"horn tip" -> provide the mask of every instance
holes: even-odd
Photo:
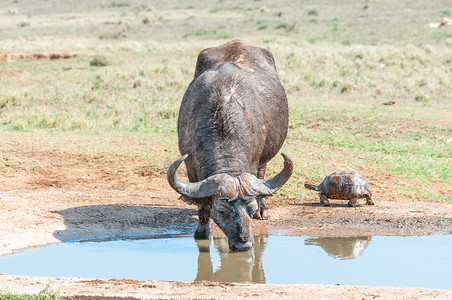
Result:
[[[181,157],[173,162],[170,166],[167,171],[167,176],[168,182],[172,182],[173,181],[172,177],[175,176],[176,171],[177,169],[180,165],[188,156],[188,154],[186,154]]]
[[[180,164],[187,158],[189,154],[186,154],[182,156],[175,161],[175,163]]]
[[[284,164],[290,164],[288,165],[293,166],[293,162],[292,161],[289,157],[289,156],[284,153],[281,153],[282,157],[283,155],[284,160]]]

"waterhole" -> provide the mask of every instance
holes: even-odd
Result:
[[[245,282],[287,284],[299,283],[419,287],[452,289],[452,238],[448,236],[398,237],[382,236],[336,237],[274,236],[256,236],[254,248],[247,252],[229,252],[226,239],[216,238],[212,240],[195,241],[192,237],[182,237],[139,239],[128,239],[76,242],[66,243],[7,256],[0,257],[0,273],[15,275],[25,275],[63,277],[78,277],[108,279],[114,278],[121,279],[180,281],[188,282],[201,280],[231,282]]]

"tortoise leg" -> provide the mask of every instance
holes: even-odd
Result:
[[[253,218],[256,219],[261,220],[268,219],[267,204],[266,206],[265,196],[257,196],[256,198],[258,206],[258,210],[254,213]],[[266,171],[266,164],[258,169],[257,177],[260,179],[264,179],[264,178]]]
[[[319,193],[320,202],[325,206],[331,206],[329,199],[323,194]]]
[[[358,198],[357,200],[357,198],[353,198],[348,202],[348,206],[351,207],[356,207],[357,203]]]
[[[375,205],[375,204],[371,198],[366,198],[366,204],[369,205]]]

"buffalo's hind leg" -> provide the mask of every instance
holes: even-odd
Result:
[[[258,208],[254,214],[252,218],[260,220],[268,219],[267,205],[266,204],[265,200],[266,196],[257,196],[256,198],[258,206]],[[264,179],[266,171],[266,165],[265,165],[258,169],[257,177],[260,179]]]
[[[210,236],[210,220],[211,206],[207,204],[208,205],[199,205],[198,210],[199,223],[197,228],[194,234],[194,238],[197,239],[208,239]]]

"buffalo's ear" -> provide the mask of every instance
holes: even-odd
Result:
[[[194,199],[191,198],[187,196],[183,195],[182,194],[179,198],[179,199],[188,204],[193,204],[195,203]]]
[[[186,203],[192,205],[190,204],[200,205],[204,205],[206,201],[206,198],[191,198],[185,195],[182,195],[178,198],[181,200]]]

